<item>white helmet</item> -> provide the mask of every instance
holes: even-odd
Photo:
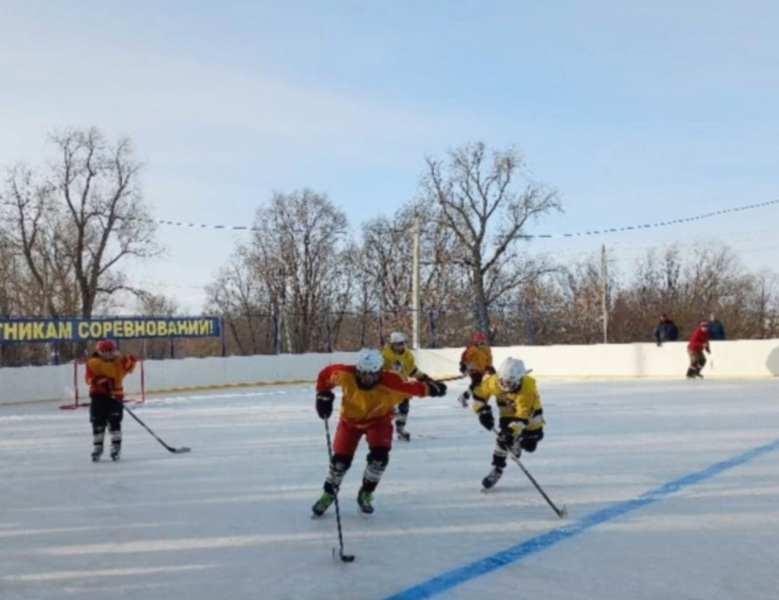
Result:
[[[406,340],[405,335],[400,332],[392,332],[389,337],[389,341],[391,345],[398,344],[405,344]]]
[[[523,361],[509,357],[501,364],[497,372],[499,386],[505,391],[516,391],[520,388],[522,379],[527,372]]]
[[[378,383],[380,379],[384,363],[383,357],[380,351],[373,349],[364,348],[359,351],[355,364],[358,386],[364,389],[372,387]]]

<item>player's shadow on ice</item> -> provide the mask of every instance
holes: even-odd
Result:
[[[770,352],[768,357],[766,361],[766,366],[770,373],[774,376],[779,376],[779,346]]]

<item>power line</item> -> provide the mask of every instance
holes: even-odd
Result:
[[[682,218],[656,223],[605,229],[573,233],[525,235],[520,236],[527,239],[539,238],[541,239],[558,238],[565,238],[582,237],[647,229],[662,227],[706,219],[730,213],[738,212],[760,208],[771,205],[779,204],[779,200],[725,209],[690,217]]]
[[[537,234],[521,235],[521,239],[555,239],[585,237],[664,227],[679,224],[702,220],[731,213],[746,211],[773,205],[779,204],[779,200],[772,201],[724,209],[704,214],[655,223],[602,229],[572,233],[552,234]],[[237,231],[259,231],[260,228],[247,225],[225,225],[194,223],[164,220],[153,220],[160,225],[190,228]]]

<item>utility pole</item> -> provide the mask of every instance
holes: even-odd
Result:
[[[608,344],[608,269],[606,247],[604,243],[602,246],[601,258],[602,276],[602,308],[603,330],[603,343]]]
[[[43,259],[42,280],[42,292],[41,317],[44,319],[51,317],[49,309],[51,292],[50,285],[49,267],[51,266],[49,261],[48,256],[44,255]],[[45,347],[47,353],[46,360],[48,364],[59,364],[58,348],[55,342],[48,342]]]
[[[414,222],[413,264],[412,285],[412,311],[413,349],[420,349],[420,315],[421,311],[420,292],[420,243],[421,233],[419,216],[417,215]]]

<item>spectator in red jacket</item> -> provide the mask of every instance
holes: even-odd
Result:
[[[690,360],[690,366],[687,372],[687,378],[703,377],[700,372],[706,363],[706,359],[704,355],[704,351],[710,354],[710,337],[708,329],[708,322],[702,321],[692,334],[688,346],[688,353]]]

